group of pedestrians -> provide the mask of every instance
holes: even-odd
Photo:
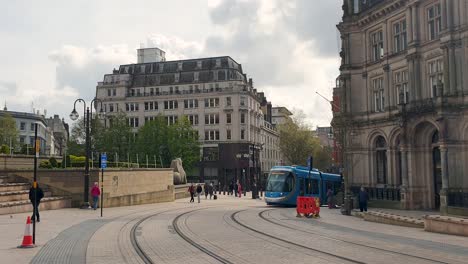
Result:
[[[228,194],[231,195],[235,195],[233,196],[241,198],[242,194],[242,186],[239,181],[233,182],[235,181],[232,181],[229,186],[229,190]]]
[[[200,203],[201,197],[204,190],[205,198],[206,199],[208,199],[208,194],[210,199],[210,201],[213,197],[216,201],[217,197],[214,193],[215,193],[215,187],[213,182],[209,183],[211,184],[204,183],[203,188],[201,184],[197,184],[196,187],[192,182],[188,189],[188,193],[189,192],[191,196],[190,203],[195,202],[195,201],[194,197],[197,196],[198,202],[199,203]]]

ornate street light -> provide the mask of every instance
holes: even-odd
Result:
[[[85,139],[86,150],[85,165],[84,180],[83,203],[81,206],[82,209],[86,209],[90,208],[89,199],[89,167],[90,145],[90,108],[86,106],[86,101],[80,98],[75,101],[73,110],[70,115],[71,120],[75,121],[79,118],[79,114],[76,110],[76,102],[82,102],[84,107],[84,121],[86,134]],[[98,101],[101,105],[100,111],[98,115],[100,119],[104,117],[105,113],[102,106],[102,101],[96,98],[91,101],[91,105]],[[91,109],[91,116],[92,114],[92,107]]]

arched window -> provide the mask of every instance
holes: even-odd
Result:
[[[387,145],[386,141],[382,136],[378,136],[376,140],[375,146],[376,152],[376,167],[377,183],[382,184],[386,184],[387,182]]]
[[[437,131],[435,131],[432,137],[432,144],[436,144],[439,143],[439,132]]]

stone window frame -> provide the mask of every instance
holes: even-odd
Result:
[[[226,113],[226,124],[232,124],[232,113]]]
[[[184,108],[187,109],[193,109],[198,108],[198,99],[185,99],[184,102]]]
[[[392,24],[393,44],[393,49],[394,53],[398,53],[404,51],[408,48],[408,25],[407,21],[405,16],[405,18],[399,20]]]
[[[387,184],[388,182],[388,156],[387,158],[388,145],[387,140],[382,136],[380,135],[376,137],[374,145],[375,146],[376,160],[375,158],[376,165],[375,169],[377,181],[378,184]]]
[[[217,97],[215,98],[205,98],[205,108],[212,108],[219,107],[219,98]]]
[[[401,104],[407,104],[409,101],[409,93],[408,86],[409,82],[408,77],[409,76],[408,69],[404,69],[394,72],[394,76],[393,82],[396,94],[396,101],[398,105]]]
[[[197,115],[188,115],[187,117],[189,121],[192,126],[195,126],[199,124],[199,115],[195,114]]]
[[[384,56],[384,43],[385,39],[382,27],[374,31],[372,31],[369,35],[369,41],[371,49],[370,48],[371,54],[371,61],[373,62],[380,61]]]
[[[428,81],[430,92],[430,98],[434,98],[438,96],[440,96],[439,92],[437,88],[440,81],[443,86],[444,82],[444,64],[443,57],[437,57],[437,58],[429,60],[427,63],[427,71]]]
[[[205,125],[218,125],[220,122],[219,113],[212,113],[208,114],[205,114]]]
[[[427,22],[428,36],[428,40],[431,41],[436,39],[439,37],[442,30],[442,6],[440,2],[436,2],[427,7],[425,11]],[[433,12],[431,16],[431,11]]]
[[[128,119],[127,117],[128,125],[132,128],[138,128],[139,126],[139,117],[129,117]]]
[[[385,93],[384,80],[383,76],[379,76],[377,77],[372,79],[371,82],[371,87],[373,95],[373,108],[374,112],[384,112],[385,108]]]
[[[169,116],[165,116],[166,121],[168,125],[172,125],[176,123],[177,123],[178,119],[178,116],[176,115],[167,115]]]
[[[226,132],[226,138],[227,140],[231,140],[232,138],[232,134],[230,129],[227,129]]]
[[[168,101],[164,101],[164,110],[173,110],[178,108],[178,104],[177,100],[166,100]]]
[[[220,140],[220,137],[219,130],[205,130],[205,141],[211,141]]]

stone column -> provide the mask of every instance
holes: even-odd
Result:
[[[418,8],[417,3],[415,3],[411,8],[412,15],[411,18],[412,19],[411,21],[413,38],[413,42],[416,42],[416,44],[419,40],[419,27],[418,16],[418,12],[417,14]]]
[[[454,20],[453,13],[453,4],[455,0],[451,0],[447,1],[448,0],[443,0],[445,3],[446,4],[441,7],[445,7],[446,13],[445,15],[446,19],[446,27],[449,31],[453,30],[453,18]]]
[[[442,188],[440,192],[440,212],[443,216],[447,214],[448,204],[448,166],[447,168],[448,162],[448,156],[447,154],[448,150],[446,146],[441,145],[440,147],[441,159],[442,181]]]
[[[449,59],[448,58],[449,68],[449,78],[450,80],[448,89],[449,93],[447,94],[455,94],[457,93],[457,89],[456,74],[457,76],[456,62],[455,49],[456,45],[453,43],[449,45],[448,49],[448,53]]]
[[[449,73],[450,65],[450,53],[449,51],[450,49],[448,45],[443,45],[442,47],[444,56],[443,57],[444,72],[443,70],[444,78],[443,76],[444,83],[444,87],[443,89],[444,95],[450,94],[450,90],[451,86],[450,81],[450,71]]]
[[[412,20],[413,22],[412,15],[413,15],[412,11],[413,7],[411,6],[409,6],[406,11],[407,23],[407,29],[408,43],[410,47],[414,40],[413,35],[413,27]]]

